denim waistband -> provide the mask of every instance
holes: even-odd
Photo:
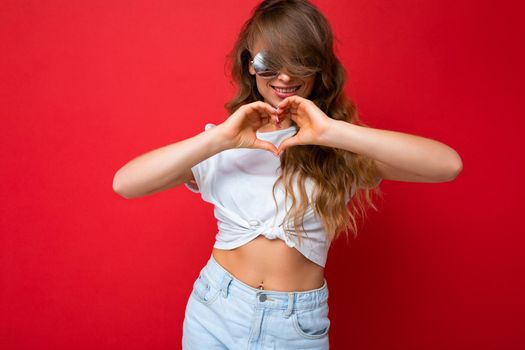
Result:
[[[231,296],[235,298],[239,298],[256,306],[254,307],[287,310],[287,315],[291,314],[295,310],[305,310],[314,309],[326,303],[328,299],[328,286],[325,278],[322,287],[315,289],[304,291],[276,291],[257,289],[239,280],[221,266],[215,259],[212,254],[207,263],[201,270],[201,274],[204,274],[213,286],[219,289],[223,297]]]

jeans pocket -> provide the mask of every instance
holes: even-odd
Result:
[[[328,303],[324,302],[318,307],[314,309],[304,310],[299,309],[292,314],[292,318],[295,330],[301,336],[308,339],[318,339],[327,336],[331,322],[328,316]]]
[[[204,273],[200,272],[199,276],[194,283],[192,292],[195,297],[202,303],[208,305],[212,304],[217,298],[220,293],[220,289],[216,287],[210,282],[208,277]]]

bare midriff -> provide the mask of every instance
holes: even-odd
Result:
[[[288,247],[284,241],[280,239],[271,240],[260,234],[258,237],[239,247],[231,250],[226,250],[214,248],[212,253],[214,258],[220,265],[237,279],[254,288],[272,291],[303,291],[315,289],[322,287],[324,283],[324,268],[308,259],[295,248]]]

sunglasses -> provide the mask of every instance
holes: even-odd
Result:
[[[264,58],[266,55],[266,51],[259,51],[255,56],[250,62],[252,64],[257,75],[264,79],[272,79],[278,76],[281,72],[270,70],[265,62]],[[311,76],[316,73],[309,73],[311,74],[301,75],[302,78]]]

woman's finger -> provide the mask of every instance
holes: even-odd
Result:
[[[265,112],[269,114],[271,114],[275,112],[275,108],[274,108],[269,104],[265,102],[261,101],[257,101],[254,105],[254,108],[258,110],[260,112]]]
[[[274,120],[276,115],[276,112],[274,108],[268,104],[264,102],[260,101],[257,102],[250,105],[252,112],[256,114],[258,118],[266,123],[267,123]],[[251,114],[250,112],[247,113]]]
[[[275,155],[278,156],[278,150],[274,144],[270,142],[261,140],[256,138],[255,142],[254,143],[254,147],[266,150],[271,152]]]
[[[280,143],[278,150],[278,155],[282,154],[286,148],[297,145],[301,145],[302,144],[297,136],[293,136],[284,140],[284,141]]]
[[[291,96],[287,97],[277,105],[278,109],[284,109],[289,108],[292,106],[298,107],[296,106],[301,102],[301,98],[295,95],[293,96]]]

